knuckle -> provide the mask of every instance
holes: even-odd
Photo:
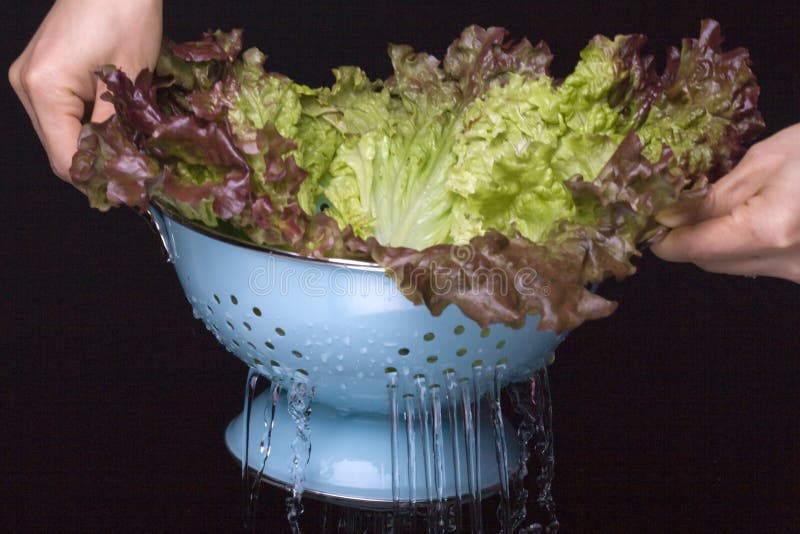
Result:
[[[797,245],[800,240],[800,230],[796,221],[787,217],[779,217],[776,221],[772,229],[769,244],[772,248],[778,251],[782,251],[787,250]]]
[[[48,80],[49,76],[45,71],[40,68],[30,66],[21,70],[20,75],[20,82],[24,91],[29,94],[34,93],[38,93],[47,89],[49,83]]]
[[[51,157],[50,160],[50,166],[53,173],[60,178],[66,181],[70,181],[70,166],[72,165],[65,164],[62,162],[55,161],[55,159]]]
[[[11,85],[15,90],[15,91],[19,91],[21,88],[21,78],[20,74],[21,68],[21,63],[20,59],[15,60],[9,68],[8,73],[8,78]]]
[[[751,146],[746,154],[744,159],[753,171],[760,173],[771,173],[781,166],[785,159],[785,152],[772,139],[767,139],[759,142]]]
[[[776,210],[767,217],[762,217],[761,225],[754,228],[755,238],[764,244],[766,249],[778,252],[786,251],[800,244],[800,217],[791,210]]]

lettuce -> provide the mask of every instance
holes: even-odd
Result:
[[[388,46],[394,74],[386,80],[373,80],[357,66],[335,68],[333,86],[312,89],[262,67],[267,57],[255,48],[241,53],[241,31],[207,33],[201,41],[179,44],[166,41],[155,73],[143,72],[133,81],[111,66],[100,70],[117,113],[105,123],[84,126],[71,178],[101,210],[120,203],[143,206],[151,200],[211,227],[221,224],[258,244],[291,249],[308,256],[364,258],[382,265],[412,301],[427,305],[435,315],[451,303],[482,325],[498,322],[520,327],[531,313],[541,315],[540,328],[562,331],[613,312],[615,305],[587,289],[611,276],[620,279],[636,271],[631,261],[641,246],[662,233],[653,215],[678,200],[701,199],[708,182],[730,169],[764,125],[757,108],[758,88],[745,49],[722,52],[719,24],[703,20],[699,39],[685,39],[680,50],[668,49],[665,70],[657,74],[651,56],[643,55],[644,35],[592,38],[572,73],[560,80],[549,76],[552,55],[545,43],[511,42],[502,28],[468,27],[440,59],[405,45]]]

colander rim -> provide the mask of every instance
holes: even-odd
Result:
[[[362,271],[379,272],[385,272],[385,269],[376,263],[358,260],[342,258],[320,258],[304,256],[296,252],[253,243],[215,230],[190,219],[165,206],[155,200],[151,199],[148,209],[148,215],[155,224],[157,230],[161,233],[158,223],[152,212],[155,211],[183,226],[213,239],[238,247],[283,257],[292,260],[305,262],[317,265],[326,265]]]

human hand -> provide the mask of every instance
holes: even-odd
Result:
[[[53,172],[64,180],[68,180],[72,157],[75,152],[86,103],[93,103],[91,121],[100,122],[115,112],[111,103],[98,99],[106,88],[93,72],[104,64],[114,64],[133,77],[143,68],[153,68],[158,57],[162,33],[162,0],[57,0],[25,49],[9,68],[9,80],[25,108],[49,158]]]
[[[662,241],[652,247],[654,253],[665,260],[694,263],[707,271],[754,276],[759,275],[778,277],[800,283],[800,123],[781,131],[751,147],[739,164],[727,175],[714,184],[698,209],[686,210],[679,207],[666,210],[657,216],[660,223],[673,228]]]

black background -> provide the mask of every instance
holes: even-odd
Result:
[[[128,209],[98,214],[69,186],[54,178],[21,106],[5,83],[2,88],[0,234],[2,238],[0,364],[0,522],[14,531],[234,531],[239,527],[238,468],[223,445],[222,430],[240,409],[245,366],[223,350],[193,317],[175,276],[144,220]],[[555,407],[556,475],[554,491],[564,532],[784,532],[800,530],[800,333],[800,286],[783,281],[708,274],[688,265],[666,264],[645,253],[638,274],[625,282],[604,285],[602,292],[622,303],[615,316],[580,327],[563,345],[550,371]],[[591,35],[640,32],[650,36],[649,49],[662,61],[664,47],[696,34],[703,17],[720,19],[728,47],[750,47],[762,90],[761,105],[770,133],[800,119],[798,7],[786,3],[666,2],[579,5],[567,2],[494,4],[395,3],[213,2],[166,1],[164,30],[176,40],[195,38],[207,27],[245,27],[246,45],[256,45],[269,54],[268,67],[311,85],[331,82],[329,68],[341,64],[359,64],[375,77],[388,75],[385,42],[406,42],[439,55],[468,23],[508,26],[514,36],[546,39],[555,53],[554,74],[566,74]],[[24,46],[48,8],[48,1],[8,2],[2,20],[2,64],[7,67]],[[274,518],[265,531],[284,532],[282,494],[270,489],[262,504]],[[305,532],[318,530],[315,517],[304,518]]]

